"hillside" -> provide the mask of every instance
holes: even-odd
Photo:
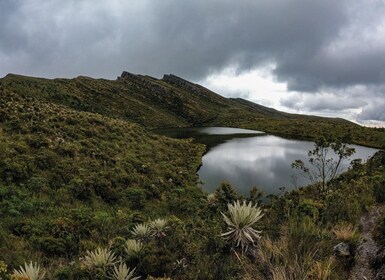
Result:
[[[155,216],[178,214],[180,216],[191,214],[193,197],[199,200],[203,193],[196,187],[197,176],[195,172],[200,164],[204,147],[192,143],[188,140],[177,140],[151,134],[136,124],[95,113],[77,111],[57,103],[48,103],[43,98],[35,99],[26,94],[12,93],[2,89],[0,95],[0,214],[2,218],[0,224],[0,259],[9,264],[20,263],[25,259],[39,260],[44,263],[53,258],[71,258],[80,252],[93,247],[91,240],[98,242],[120,234],[132,223],[144,219],[142,212]],[[183,198],[179,197],[181,192],[188,194]],[[108,228],[112,222],[114,227]]]
[[[0,88],[5,92],[12,92],[31,97],[35,99],[62,105],[80,111],[96,113],[113,118],[134,122],[149,128],[181,127],[196,126],[222,126],[239,127],[260,130],[289,137],[305,139],[314,139],[318,136],[325,133],[332,133],[336,136],[349,136],[354,143],[378,148],[385,147],[385,131],[380,129],[371,129],[363,127],[342,119],[329,118],[285,113],[238,98],[225,98],[199,85],[195,84],[173,75],[166,75],[161,79],[124,72],[116,80],[94,79],[86,77],[79,77],[72,79],[48,79],[27,77],[10,74],[0,80]]]
[[[243,100],[225,98],[205,88],[172,75],[166,75],[161,79],[125,73],[115,81],[82,77],[71,79],[49,79],[25,77],[11,74],[0,80],[0,278],[9,280],[12,270],[32,260],[45,268],[47,279],[112,279],[113,265],[88,265],[85,257],[98,248],[106,248],[144,279],[167,276],[176,279],[270,279],[274,275],[288,275],[294,279],[329,279],[347,279],[352,263],[352,258],[340,260],[333,257],[333,246],[342,240],[348,242],[353,249],[356,244],[357,222],[362,214],[373,205],[385,202],[384,182],[385,153],[381,151],[364,165],[356,162],[350,171],[338,178],[326,192],[320,192],[316,185],[277,196],[268,196],[269,203],[263,206],[264,218],[256,226],[262,230],[262,238],[257,250],[250,255],[235,255],[234,246],[223,239],[220,234],[228,230],[221,213],[227,213],[228,205],[241,198],[256,204],[260,198],[258,189],[251,190],[248,197],[241,196],[227,182],[220,185],[214,193],[207,195],[197,186],[197,173],[205,147],[190,140],[177,140],[154,134],[149,130],[155,128],[212,125],[252,128],[296,138],[314,138],[326,132],[330,136],[351,136],[354,142],[377,147],[384,147],[384,131],[380,129],[367,129],[344,120],[289,114]],[[136,227],[152,225],[156,219],[165,219],[166,224],[155,233],[153,228],[142,236],[135,234]],[[127,250],[127,242],[135,238],[140,241],[139,248]],[[380,224],[378,241],[383,242],[384,226]]]

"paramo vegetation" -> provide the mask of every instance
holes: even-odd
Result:
[[[148,128],[210,124],[253,128],[303,138],[315,139],[333,127],[335,136],[348,135],[354,143],[383,148],[385,132],[379,129],[362,128],[343,120],[291,115],[237,100],[227,99],[172,75],[159,80],[150,77],[125,74],[116,81],[98,80],[82,77],[71,80],[60,79],[48,80],[9,75],[0,81],[0,278],[5,279],[151,279],[346,279],[354,262],[354,251],[358,241],[357,237],[359,217],[372,206],[385,202],[385,151],[380,151],[366,163],[354,162],[349,171],[329,182],[321,188],[316,184],[287,193],[262,199],[257,189],[252,189],[249,196],[241,196],[225,181],[213,194],[207,194],[198,188],[196,171],[199,167],[205,147],[188,140],[177,140],[153,134]],[[347,243],[353,254],[345,258],[334,256],[333,247],[341,241]],[[379,242],[384,244],[384,220],[377,227]]]

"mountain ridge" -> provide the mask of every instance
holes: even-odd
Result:
[[[172,74],[165,74],[161,80],[150,76],[134,74],[124,71],[116,80],[98,79],[82,76],[71,79],[65,79],[61,78],[49,79],[10,74],[0,79],[0,88],[34,98],[66,106],[76,110],[101,114],[111,117],[137,123],[149,129],[156,128],[184,127],[195,126],[226,126],[260,130],[292,138],[313,140],[325,133],[337,136],[349,135],[354,143],[379,148],[385,147],[384,141],[385,137],[383,131],[374,129],[364,128],[345,119],[286,113],[239,98],[227,98],[200,85],[196,84]]]

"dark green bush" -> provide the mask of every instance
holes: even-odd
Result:
[[[375,238],[377,242],[383,246],[385,246],[385,216],[382,216],[379,222],[376,226],[375,231]]]
[[[67,267],[63,267],[59,268],[54,272],[53,279],[58,280],[89,280],[93,279],[90,274],[86,271],[81,269],[78,264],[74,263],[76,264]]]
[[[373,186],[373,190],[376,201],[376,202],[380,203],[384,203],[385,201],[385,177],[384,177],[380,175],[375,175],[371,177],[371,182]]]
[[[137,210],[143,209],[144,206],[147,199],[146,191],[142,189],[136,188],[127,187],[126,191],[125,189],[124,192],[124,196],[126,200],[129,204],[132,209]]]
[[[49,236],[45,236],[47,237],[33,237],[29,240],[33,245],[34,249],[44,252],[47,256],[52,257],[63,257],[67,256],[77,250],[71,246],[73,244],[68,244],[67,240],[66,240],[62,238],[57,238]]]
[[[74,198],[83,201],[88,201],[92,198],[93,194],[93,190],[91,187],[84,184],[82,179],[78,178],[74,178],[73,177],[67,186],[69,191],[73,197]]]

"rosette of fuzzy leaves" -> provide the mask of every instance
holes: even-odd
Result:
[[[253,206],[251,202],[247,203],[246,201],[241,202],[238,200],[232,204],[228,204],[228,212],[229,216],[224,215],[226,214],[221,213],[228,227],[228,231],[220,235],[226,240],[226,241],[230,243],[236,248],[240,248],[243,253],[247,252],[250,247],[254,246],[256,242],[260,239],[260,235],[261,231],[257,230],[253,227],[263,216],[262,210],[255,204]]]

